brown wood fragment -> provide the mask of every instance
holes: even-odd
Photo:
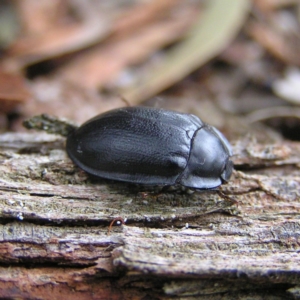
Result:
[[[26,87],[24,78],[21,75],[8,73],[0,70],[0,112],[10,112],[14,110],[17,106],[25,102],[29,98],[30,94],[29,89]]]

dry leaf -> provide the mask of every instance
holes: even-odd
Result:
[[[300,65],[300,61],[298,53],[299,53],[299,43],[295,43],[295,36],[292,43],[292,39],[277,31],[269,25],[256,22],[252,22],[248,27],[248,31],[251,36],[269,52],[276,57],[284,62],[288,64],[293,64]]]
[[[61,73],[63,78],[85,87],[95,89],[102,87],[106,84],[115,80],[126,67],[140,62],[144,60],[159,49],[179,39],[184,34],[195,18],[194,18],[197,13],[194,9],[187,7],[186,11],[182,11],[180,17],[175,17],[164,20],[160,20],[138,29],[129,35],[121,36],[114,38],[102,45],[100,45],[89,51],[74,59],[62,69]]]
[[[224,50],[229,43],[237,33],[244,21],[250,5],[250,1],[246,0],[225,0],[221,1],[215,0],[208,2],[208,6],[206,11],[187,38],[168,53],[164,62],[158,67],[152,70],[134,86],[121,92],[123,96],[132,103],[136,104],[147,98],[151,97],[180,80]]]

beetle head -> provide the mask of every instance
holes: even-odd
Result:
[[[223,183],[228,181],[233,171],[233,164],[230,158],[232,151],[229,143],[222,133],[215,128],[208,125],[205,125],[196,132],[193,138],[190,153],[189,161],[180,179],[180,183],[185,186],[200,189],[211,189],[217,187]]]

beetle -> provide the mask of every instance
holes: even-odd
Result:
[[[212,126],[206,124],[194,115],[147,107],[125,107],[106,112],[91,119],[69,134],[66,147],[68,155],[75,164],[88,173],[102,178],[144,185],[171,186],[181,186],[194,189],[214,189],[229,180],[233,170],[233,163],[230,159],[232,152],[230,144],[221,132]]]

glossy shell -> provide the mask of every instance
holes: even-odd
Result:
[[[185,114],[159,109],[143,107],[127,107],[106,112],[88,121],[69,135],[67,139],[67,152],[74,163],[88,173],[104,178],[146,185],[180,185],[197,189],[212,189],[229,180],[233,169],[233,164],[230,158],[232,154],[230,144],[222,134],[215,128],[204,123],[196,116],[189,114]]]

